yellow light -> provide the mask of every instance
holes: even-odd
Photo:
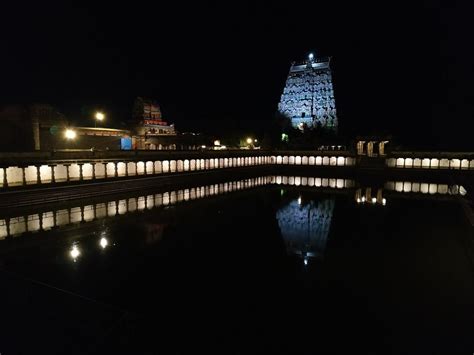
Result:
[[[220,144],[220,140],[215,140],[214,143],[215,146],[219,146]]]
[[[251,138],[247,138],[246,142],[248,143],[246,144],[251,144],[253,140]]]
[[[362,202],[365,202],[365,198],[364,195],[361,199]]]
[[[105,119],[105,114],[101,112],[96,112],[95,116],[96,120],[101,121]]]
[[[74,130],[70,129],[66,129],[65,134],[65,138],[68,139],[75,139],[77,135],[77,134]]]

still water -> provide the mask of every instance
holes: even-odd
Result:
[[[369,353],[456,353],[474,349],[474,283],[472,258],[467,251],[472,241],[472,230],[458,201],[466,191],[462,186],[416,182],[388,181],[380,186],[362,186],[351,179],[275,176],[253,178],[172,189],[143,194],[4,212],[0,216],[0,258],[2,290],[1,301],[0,352],[11,353],[187,353],[214,352],[234,354],[249,353],[346,353],[351,350]]]

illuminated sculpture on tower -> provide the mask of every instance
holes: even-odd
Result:
[[[290,68],[285,87],[278,107],[279,112],[290,119],[293,127],[303,129],[304,126],[311,127],[322,127],[337,131],[338,125],[330,65],[330,58],[322,58],[316,59],[313,54],[309,54],[308,60],[302,63],[293,63]]]

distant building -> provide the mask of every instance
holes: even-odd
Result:
[[[293,127],[303,129],[304,126],[311,127],[324,127],[332,130],[337,131],[338,125],[330,65],[329,58],[322,58],[316,59],[311,53],[304,63],[293,63],[290,68],[286,83],[278,108],[279,112],[290,119]]]
[[[134,102],[132,120],[129,122],[133,137],[132,140],[132,146],[136,149],[162,149],[165,147],[169,149],[176,149],[176,132],[173,124],[169,124],[163,120],[161,111],[157,101],[150,99],[138,97]]]

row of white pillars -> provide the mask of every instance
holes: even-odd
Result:
[[[32,165],[23,167],[13,166],[0,168],[0,187],[17,186],[35,184],[45,184],[49,183],[73,181],[102,179],[143,175],[153,175],[157,174],[207,170],[236,167],[257,166],[274,164],[281,165],[306,165],[329,166],[350,166],[355,165],[355,158],[351,157],[309,156],[277,155],[279,156],[261,156],[243,157],[196,159],[143,161],[133,162],[120,161],[98,162],[71,163],[36,165]]]
[[[440,159],[436,158],[390,158],[386,160],[387,167],[402,168],[412,168],[435,169],[450,169],[463,170],[474,169],[474,159],[456,159],[458,158],[450,159],[444,158]]]

